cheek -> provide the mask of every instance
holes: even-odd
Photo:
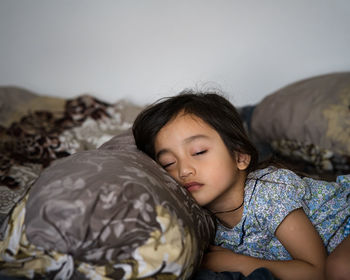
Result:
[[[231,178],[233,173],[234,173],[234,165],[231,159],[232,158],[225,158],[223,159],[219,159],[215,161],[212,162],[210,167],[209,168],[208,167],[206,172],[208,176],[209,176],[214,179],[212,180],[217,180],[221,181],[222,180],[226,180],[227,178]]]
[[[177,171],[175,170],[171,170],[166,172],[174,179],[178,182],[179,182],[178,178],[177,177]]]
[[[222,176],[222,168],[224,168],[224,167],[221,162],[210,161],[205,164],[201,164],[201,166],[197,169],[199,177],[204,179],[210,180],[214,183],[218,181]]]

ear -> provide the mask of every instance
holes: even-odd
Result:
[[[249,165],[251,160],[251,156],[247,154],[236,152],[236,160],[237,168],[242,171],[247,169]]]

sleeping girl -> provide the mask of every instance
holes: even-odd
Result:
[[[246,275],[258,268],[264,267],[271,271],[275,277],[282,279],[350,279],[350,239],[349,235],[350,217],[350,175],[339,176],[336,182],[327,182],[305,177],[300,177],[290,170],[270,166],[259,168],[257,151],[247,136],[238,113],[233,105],[221,95],[216,93],[197,93],[189,91],[172,97],[159,100],[139,114],[133,125],[133,132],[137,147],[156,161],[182,186],[187,189],[197,203],[212,212],[217,220],[217,228],[214,245],[210,247],[203,260],[202,267],[212,271],[238,271]]]

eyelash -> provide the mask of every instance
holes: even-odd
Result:
[[[173,162],[165,165],[163,165],[161,166],[165,169],[173,164]]]
[[[198,152],[192,155],[195,155],[193,156],[201,155],[207,152],[207,150],[203,150],[203,151]]]

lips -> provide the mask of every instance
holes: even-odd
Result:
[[[190,182],[192,183],[188,183],[184,185],[187,190],[191,192],[194,191],[198,190],[199,189],[203,186],[203,184],[196,182]]]

